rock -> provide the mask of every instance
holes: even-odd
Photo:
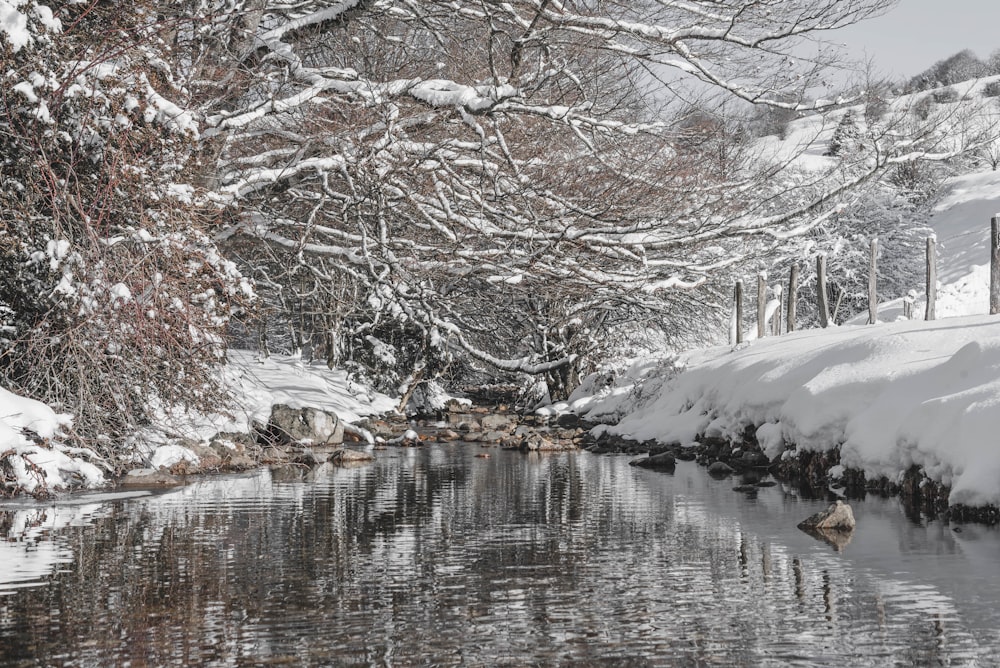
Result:
[[[437,435],[437,440],[446,442],[459,440],[461,437],[458,433],[450,429],[444,429],[439,431]]]
[[[629,464],[638,467],[656,470],[674,471],[676,466],[676,461],[674,456],[668,452],[663,452],[658,454],[641,459],[630,461]]]
[[[830,504],[830,507],[806,518],[799,523],[799,528],[805,531],[811,529],[831,529],[837,531],[853,531],[856,524],[854,520],[854,512],[849,505],[838,499],[835,503]]]
[[[732,467],[725,463],[717,460],[708,467],[708,473],[714,477],[725,477],[733,474],[736,471]]]
[[[198,469],[202,471],[213,470],[217,470],[223,466],[224,460],[219,454],[215,448],[199,444],[191,444],[188,448],[197,455],[199,460]]]
[[[313,467],[318,466],[321,462],[321,458],[316,455],[311,449],[303,449],[293,453],[290,459],[291,463],[301,465],[308,467]]]
[[[852,509],[849,505],[838,499],[825,510],[811,516],[799,524],[798,528],[805,531],[816,530],[829,530],[847,532],[853,531],[856,525]]]
[[[487,443],[499,443],[509,436],[509,432],[501,431],[490,431],[483,434],[480,440]]]
[[[559,427],[575,429],[581,426],[581,418],[577,415],[573,413],[566,413],[558,416],[556,423]]]
[[[494,431],[501,431],[509,433],[513,426],[513,421],[510,416],[499,414],[489,414],[480,419],[480,423],[483,431],[487,432]]]
[[[481,458],[485,459],[490,458],[491,455],[488,453],[479,453],[474,456],[477,458]]]
[[[344,425],[338,416],[334,413],[311,407],[301,408],[293,408],[283,404],[274,404],[267,429],[267,433],[274,442],[281,444],[306,441],[319,444],[341,444],[344,439]]]
[[[534,432],[526,435],[521,438],[518,447],[523,450],[534,451],[558,451],[575,450],[576,446],[574,443],[565,441],[551,440],[540,433]]]
[[[372,453],[344,448],[336,450],[329,456],[328,461],[338,465],[364,463],[372,461],[375,459]]]
[[[738,485],[733,488],[733,491],[750,494],[756,494],[758,490],[757,486],[753,484],[741,484],[743,485]]]
[[[851,507],[842,501],[838,500],[824,511],[814,514],[799,524],[798,528],[811,536],[828,544],[838,551],[842,551],[851,541],[856,523]]]
[[[694,448],[686,448],[682,447],[676,451],[675,455],[676,459],[683,461],[693,461],[697,458],[697,454]]]
[[[171,474],[165,471],[148,468],[131,470],[119,481],[119,485],[123,487],[166,487],[179,486],[185,484],[182,478]]]

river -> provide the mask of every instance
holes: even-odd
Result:
[[[733,491],[736,479],[714,480],[695,464],[680,462],[674,475],[628,467],[628,457],[570,453],[539,455],[455,443],[378,452],[377,462],[357,468],[282,469],[204,478],[171,492],[75,495],[50,504],[22,501],[0,503],[0,588],[0,666],[496,665],[767,666],[999,665],[1000,658],[1000,531],[977,525],[956,526],[908,518],[895,500],[873,498],[853,504],[859,528],[840,551],[799,531],[794,526],[827,503],[800,498],[782,485],[761,489],[755,499]]]

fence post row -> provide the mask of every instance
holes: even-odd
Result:
[[[990,287],[989,315],[1000,315],[1000,212],[991,217],[990,252]],[[765,323],[767,299],[766,272],[759,272],[757,282],[757,316],[758,338],[762,338],[767,334],[768,324],[773,335],[781,335],[780,315],[782,303],[785,299],[780,284],[775,290],[779,305],[771,322]],[[925,320],[935,320],[937,288],[936,236],[932,235],[926,238],[926,295]],[[821,327],[826,328],[830,323],[826,270],[826,254],[820,253],[816,258],[818,315]],[[878,238],[870,240],[869,278],[868,283],[868,324],[876,324],[878,314],[877,273]],[[795,331],[800,267],[796,262],[790,266],[785,324],[785,333]],[[735,290],[736,343],[743,342],[743,280],[737,280]],[[903,317],[910,320],[913,316],[913,307],[917,293],[912,289],[903,299]]]

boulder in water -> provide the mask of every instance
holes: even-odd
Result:
[[[838,499],[825,510],[811,516],[799,524],[798,528],[807,531],[815,529],[822,530],[830,530],[850,532],[855,528],[856,524],[852,509],[849,505]]]
[[[675,470],[676,464],[676,460],[673,454],[668,452],[663,452],[645,458],[634,460],[628,463],[634,466],[649,469],[671,471]]]

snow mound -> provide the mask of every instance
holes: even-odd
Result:
[[[66,489],[74,486],[97,487],[105,483],[103,472],[86,458],[97,458],[92,452],[82,449],[70,448],[51,440],[58,436],[62,427],[71,425],[71,416],[56,413],[48,406],[40,402],[19,396],[0,386],[0,462],[5,465],[0,472],[0,482],[9,489],[20,490],[30,494]]]

